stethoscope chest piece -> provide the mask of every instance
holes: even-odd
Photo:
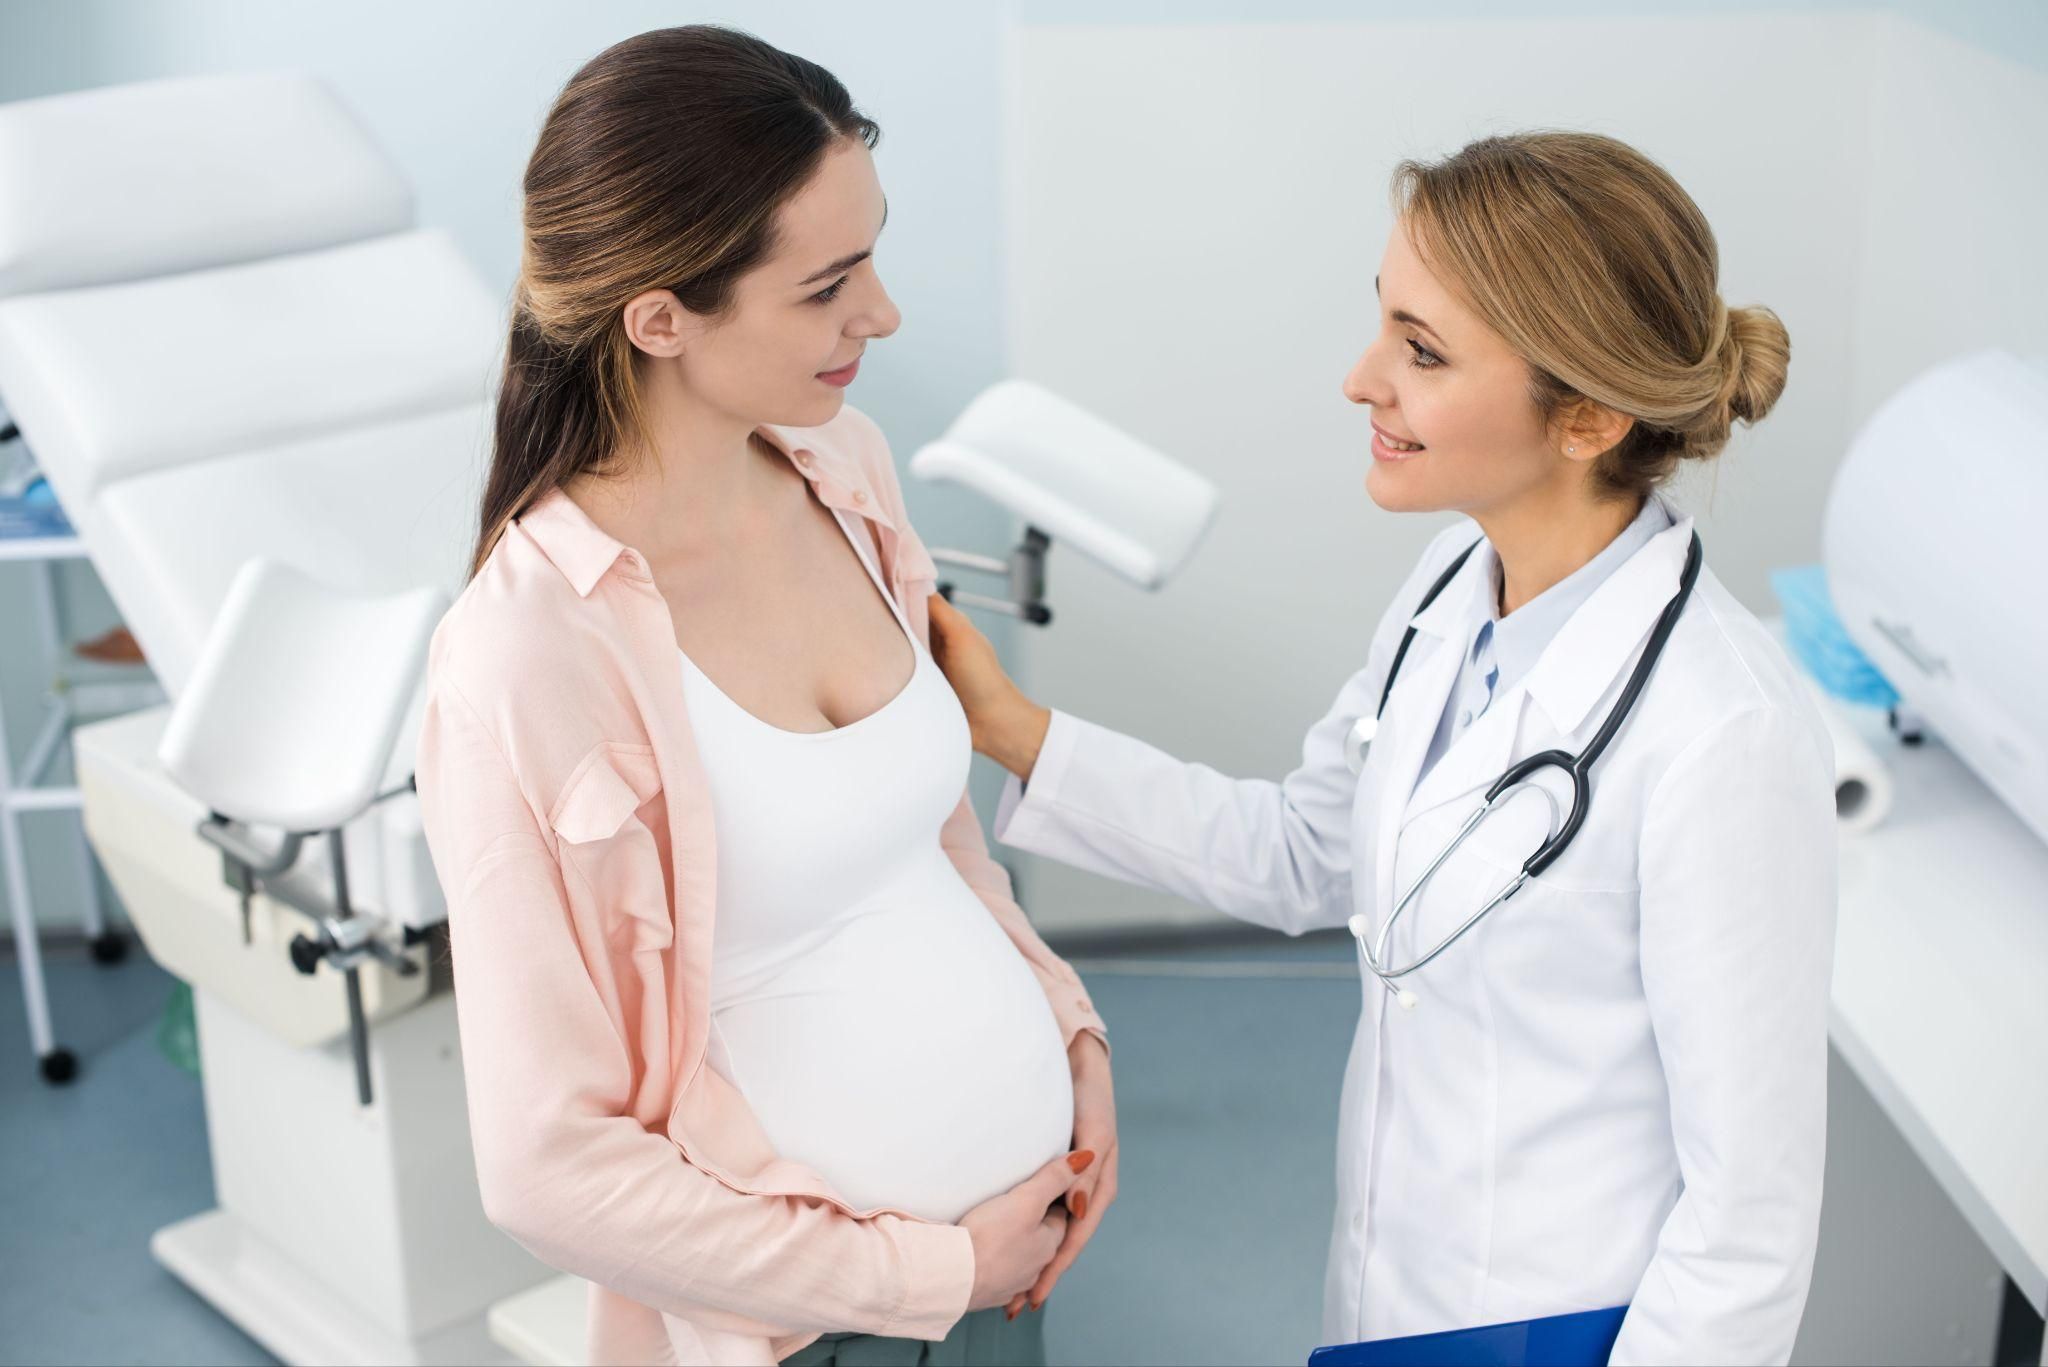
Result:
[[[1370,747],[1376,735],[1379,725],[1379,718],[1367,715],[1358,717],[1348,732],[1344,746],[1344,756],[1351,773],[1355,776],[1362,774]]]

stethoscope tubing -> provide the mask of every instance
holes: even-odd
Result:
[[[1488,789],[1484,801],[1401,896],[1373,940],[1368,939],[1362,916],[1354,916],[1350,925],[1364,966],[1397,994],[1403,1006],[1413,1006],[1414,996],[1395,982],[1430,963],[1561,856],[1583,824],[1591,798],[1590,770],[1629,716],[1692,591],[1704,554],[1697,531],[1691,537],[1678,589],[1665,606],[1623,690],[1595,735],[1577,754],[1555,749],[1539,752],[1511,765]],[[1394,926],[1437,871],[1508,795],[1525,787],[1534,787],[1552,806],[1551,834],[1504,887],[1428,951],[1404,966],[1390,967],[1384,962]],[[1571,807],[1559,823],[1556,797],[1532,779],[1544,767],[1564,770],[1573,789]],[[1375,717],[1383,713],[1402,662],[1416,631],[1411,621],[1396,652]],[[1429,606],[1480,543],[1474,542],[1441,574],[1417,608],[1418,614]]]

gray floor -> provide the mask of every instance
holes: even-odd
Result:
[[[1109,1221],[1043,1311],[1054,1363],[1301,1363],[1314,1344],[1332,1181],[1335,1100],[1358,997],[1348,938],[1297,943],[1273,939],[1169,951],[1133,946],[1074,954],[1115,1037],[1121,1135],[1121,1195]],[[77,948],[55,946],[45,956],[59,1039],[80,1054],[81,1076],[67,1088],[43,1086],[30,1059],[18,978],[11,958],[0,965],[0,1302],[0,1363],[266,1363],[274,1360],[151,1260],[150,1232],[213,1203],[199,1083],[167,1061],[154,1036],[173,981],[137,950],[119,967],[99,968]]]
[[[270,1363],[276,1360],[155,1263],[146,1246],[154,1229],[211,1206],[213,1190],[199,1083],[169,1062],[154,1040],[173,981],[135,945],[124,962],[108,968],[94,964],[76,942],[45,949],[45,967],[58,1040],[81,1059],[81,1075],[66,1087],[43,1084],[30,1051],[17,966],[10,953],[0,965],[0,1209],[6,1213],[0,1256],[0,1359],[8,1363]]]

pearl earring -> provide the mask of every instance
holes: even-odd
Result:
[[[1568,452],[1575,452],[1577,448],[1575,444],[1572,444],[1567,447]]]

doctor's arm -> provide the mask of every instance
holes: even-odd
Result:
[[[1384,666],[1370,666],[1348,682],[1330,711],[1305,737],[1301,764],[1282,781],[1230,778],[1203,764],[1183,762],[1139,740],[1033,704],[1004,674],[985,638],[956,610],[934,597],[931,614],[939,657],[968,713],[976,748],[1011,771],[994,825],[1003,842],[1105,876],[1171,893],[1289,935],[1343,924],[1350,913],[1350,816],[1356,781],[1343,757],[1343,741],[1357,715],[1372,712]]]
[[[1656,1042],[1666,1075],[1682,1190],[1664,1225],[1612,1354],[1613,1363],[1784,1363],[1789,1357],[1806,1299],[1817,1235],[1825,1144],[1827,1024],[1836,894],[1836,837],[1831,777],[1823,749],[1795,714],[1761,708],[1733,717],[1693,742],[1673,763],[1649,800],[1641,846],[1641,970]]]

